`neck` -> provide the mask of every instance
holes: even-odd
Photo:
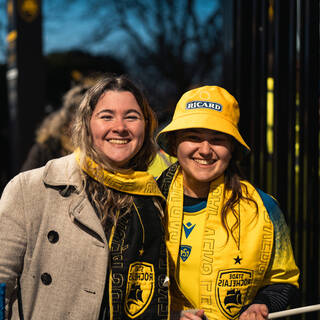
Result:
[[[184,194],[191,197],[196,198],[206,198],[208,195],[210,187],[210,183],[206,184],[198,184],[196,185],[185,182],[184,183]]]
[[[186,175],[184,171],[182,171],[183,177],[183,193],[188,196],[195,198],[207,198],[210,190],[210,186],[212,181],[204,182],[206,181],[199,181],[195,179],[190,178],[190,176]],[[218,180],[221,176],[220,176],[213,180]]]

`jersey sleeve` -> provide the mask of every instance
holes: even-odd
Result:
[[[294,258],[290,238],[290,233],[283,214],[275,199],[258,189],[258,191],[268,212],[274,227],[274,238],[272,255],[268,269],[265,275],[263,286],[266,286],[274,284],[290,284],[298,287],[299,271]]]
[[[293,285],[284,283],[280,283],[276,284],[269,285],[264,287],[259,290],[256,296],[250,304],[246,305],[241,309],[240,314],[242,314],[250,306],[254,304],[265,304],[268,308],[269,313],[281,311],[287,309],[289,305],[295,307],[299,305],[300,295],[299,291],[297,287]]]

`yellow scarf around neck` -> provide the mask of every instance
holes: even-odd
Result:
[[[226,319],[237,319],[242,306],[251,302],[258,289],[263,286],[265,273],[270,262],[273,244],[273,226],[265,207],[259,195],[250,183],[244,182],[248,191],[257,204],[259,213],[257,216],[255,205],[247,201],[241,201],[235,210],[240,217],[240,210],[243,212],[239,226],[234,232],[236,242],[231,239],[227,241],[227,233],[221,222],[221,212],[224,204],[230,195],[229,191],[225,190],[224,175],[211,182],[207,200],[205,229],[199,240],[202,246],[200,256],[200,269],[191,271],[190,277],[199,277],[199,295],[195,305],[191,304],[192,299],[188,296],[188,292],[183,291],[179,284],[179,263],[183,216],[183,175],[179,166],[172,179],[168,194],[166,224],[168,235],[166,243],[171,258],[170,273],[174,279],[172,287],[172,310],[179,310],[193,308],[203,309],[209,319],[215,320]],[[236,303],[232,309],[228,309],[227,298],[233,290],[241,295],[241,302]],[[228,214],[227,219],[229,225],[233,225],[235,221],[233,214]],[[230,282],[233,276],[239,279],[246,279],[243,283],[238,281]],[[240,233],[240,229],[245,231]]]
[[[183,222],[183,176],[181,167],[179,167],[173,179],[168,197],[167,206],[167,210],[169,218],[168,229],[169,237],[167,244],[169,251],[173,257],[173,261],[177,262],[178,258],[180,243],[182,220]],[[208,218],[207,221],[207,228],[211,228],[212,220],[220,220],[221,211],[223,203],[224,187],[224,176],[222,176],[211,182],[207,202],[207,207],[206,209]]]
[[[88,174],[92,178],[106,186],[115,190],[130,194],[148,196],[156,196],[160,197],[164,199],[163,195],[159,189],[155,180],[153,176],[147,172],[143,171],[137,171],[131,170],[127,173],[112,173],[104,169],[95,162],[95,161],[88,157],[86,157],[86,162],[85,166],[81,166],[80,162],[81,152],[78,148],[74,153],[77,161],[82,170]]]

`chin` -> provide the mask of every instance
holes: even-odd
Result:
[[[219,177],[217,176],[212,176],[208,177],[207,175],[203,177],[196,176],[198,177],[195,177],[196,180],[201,183],[210,183]]]
[[[106,157],[106,160],[111,166],[119,168],[124,168],[128,164],[130,160],[127,159],[119,160],[119,158],[115,159],[112,159],[108,157]]]

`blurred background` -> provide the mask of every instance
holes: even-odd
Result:
[[[320,286],[319,187],[320,176],[319,127],[320,122],[319,35],[319,0],[107,0],[0,0],[0,139],[1,143],[0,194],[8,180],[19,172],[35,139],[35,133],[44,117],[61,107],[63,94],[76,85],[85,82],[87,78],[102,72],[126,73],[142,85],[157,116],[161,127],[167,122],[179,97],[190,88],[206,84],[223,86],[239,100],[241,110],[240,129],[253,152],[242,163],[247,175],[256,185],[276,197],[285,214],[289,226],[296,259],[302,273],[301,279],[302,305],[320,304]],[[310,313],[296,318],[301,319],[320,319],[320,313]]]

